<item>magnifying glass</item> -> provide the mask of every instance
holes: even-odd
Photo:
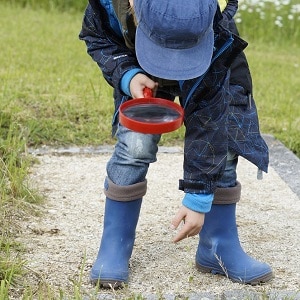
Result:
[[[145,98],[139,98],[130,100],[125,102],[120,105],[119,114],[119,120],[122,125],[134,131],[147,134],[160,134],[170,132],[180,128],[183,122],[184,112],[183,108],[178,104],[172,101],[160,98],[154,98],[151,89],[145,87],[144,91]]]

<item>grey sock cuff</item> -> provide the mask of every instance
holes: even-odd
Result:
[[[236,186],[227,188],[218,188],[215,190],[213,203],[211,204],[217,204],[221,205],[228,204],[232,204],[236,203],[240,200],[241,194],[241,186],[240,182],[237,181],[237,182]]]
[[[113,200],[120,201],[131,201],[135,200],[140,199],[146,194],[147,188],[147,180],[146,180],[142,182],[131,185],[125,186],[121,186],[114,183],[107,177],[105,181],[105,187],[104,192],[107,197]]]

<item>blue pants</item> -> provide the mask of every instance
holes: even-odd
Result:
[[[121,125],[120,124],[117,133],[117,142],[112,156],[107,165],[107,174],[109,179],[115,184],[121,186],[127,186],[139,183],[145,181],[149,166],[149,164],[155,162],[158,149],[158,143],[160,139],[160,135],[143,134],[131,131]],[[237,177],[236,173],[236,169],[238,158],[234,153],[228,151],[226,167],[224,174],[218,182],[217,186],[223,188],[235,186]]]

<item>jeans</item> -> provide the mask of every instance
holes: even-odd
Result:
[[[132,185],[144,181],[148,172],[149,164],[155,162],[158,149],[158,145],[161,135],[143,134],[131,131],[121,125],[119,125],[117,133],[117,142],[112,156],[107,164],[107,172],[108,178],[116,184],[122,186]],[[231,152],[228,152],[225,171],[220,180],[218,181],[217,186],[222,188],[235,186],[237,177],[236,172],[236,168],[238,160],[238,156]]]
[[[218,181],[217,183],[217,187],[222,188],[234,187],[236,184],[237,176],[236,169],[238,161],[238,155],[231,151],[228,151],[227,153],[227,157],[226,164],[224,172],[222,176]]]
[[[156,161],[156,156],[158,149],[158,145],[161,135],[145,134],[134,132],[119,124],[116,136],[118,140],[115,146],[113,154],[107,165],[107,172],[108,178],[116,184],[122,186],[130,185],[144,181],[150,164]]]

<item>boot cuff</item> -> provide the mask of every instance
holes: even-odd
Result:
[[[213,203],[211,204],[217,204],[221,205],[228,204],[232,204],[236,203],[240,200],[241,194],[241,186],[240,182],[237,181],[236,186],[227,188],[218,188],[215,190]]]
[[[125,186],[121,186],[114,183],[107,177],[105,181],[105,185],[104,192],[107,197],[113,200],[120,201],[131,201],[136,200],[141,198],[146,194],[147,186],[147,182],[146,180],[142,182],[131,185]]]

